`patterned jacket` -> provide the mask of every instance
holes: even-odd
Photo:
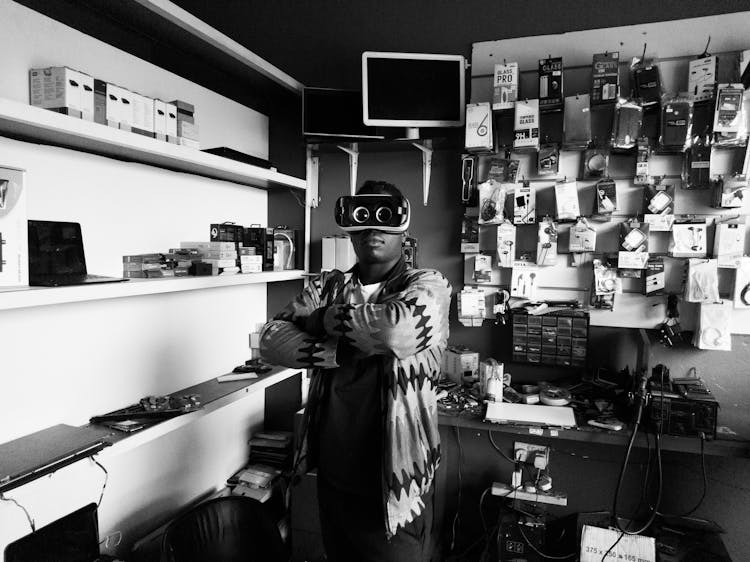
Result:
[[[352,346],[359,357],[370,357],[358,364],[371,373],[383,372],[382,410],[384,414],[382,484],[386,533],[388,537],[419,515],[424,507],[422,496],[430,489],[440,460],[440,448],[435,387],[448,337],[451,288],[445,277],[437,271],[411,269],[401,260],[390,273],[374,302],[353,305],[347,302],[348,288],[356,282],[357,266],[345,274],[335,270],[313,279],[302,293],[262,329],[260,341],[262,356],[270,362],[294,368],[313,368],[306,417],[311,425],[309,434],[314,435],[321,378],[334,373],[337,345],[341,339]],[[315,310],[323,307],[326,336],[314,338],[298,327]]]

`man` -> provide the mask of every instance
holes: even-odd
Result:
[[[261,352],[267,361],[292,367],[313,367],[308,404],[305,412],[309,466],[318,467],[318,493],[322,532],[328,561],[416,561],[428,559],[432,518],[433,481],[440,457],[435,387],[448,337],[448,313],[452,288],[441,273],[431,270],[408,269],[403,259],[402,246],[409,223],[410,204],[395,186],[384,182],[367,181],[354,197],[341,197],[336,204],[336,223],[349,233],[359,263],[346,273],[334,270],[315,279],[261,332]]]

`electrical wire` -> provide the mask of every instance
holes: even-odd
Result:
[[[99,508],[103,499],[104,492],[108,482],[108,472],[104,466],[92,455],[91,459],[104,473],[104,480],[97,505],[97,508]]]
[[[458,485],[457,496],[457,506],[452,525],[452,532],[450,548],[452,552],[455,546],[456,535],[456,531],[460,516],[460,511],[462,496],[462,475],[461,468],[463,460],[463,451],[460,436],[460,430],[458,426],[454,426],[456,437],[459,455],[457,470]]]
[[[617,539],[609,548],[604,554],[602,557],[601,562],[606,562],[606,558],[615,547],[619,544],[620,540],[624,537],[626,533],[621,531]]]
[[[24,513],[27,519],[30,526],[32,532],[36,532],[35,521],[30,515],[27,509],[16,500],[13,498],[6,497],[1,491],[0,493],[0,501],[6,501],[14,504],[21,509]]]
[[[702,493],[700,499],[694,507],[679,517],[686,517],[691,515],[700,508],[707,494],[708,481],[705,460],[705,439],[706,441],[705,433],[701,432],[700,434],[701,442],[701,463],[703,487]]]
[[[488,430],[487,433],[491,444],[494,449],[504,458],[510,463],[515,465],[517,461],[508,456],[495,442],[491,430]]]
[[[522,525],[517,523],[517,527],[521,535],[528,546],[539,556],[545,559],[556,560],[566,560],[574,557],[578,555],[578,552],[574,552],[570,554],[566,555],[558,556],[551,555],[544,553],[531,543],[525,534],[522,528]]]
[[[491,491],[491,487],[487,487],[482,493],[480,497],[479,504],[479,512],[483,530],[486,536],[487,532],[487,525],[484,517],[483,508],[483,502],[488,492]]]

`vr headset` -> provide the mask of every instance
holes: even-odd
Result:
[[[354,232],[372,229],[388,233],[403,233],[408,229],[410,221],[410,203],[405,197],[398,197],[382,194],[363,194],[351,196],[343,196],[338,199],[335,206],[335,216],[336,224],[343,230],[347,232]]]

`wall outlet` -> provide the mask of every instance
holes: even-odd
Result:
[[[545,469],[549,462],[549,447],[541,445],[531,444],[520,442],[515,442],[514,447],[514,458],[524,463],[535,464],[535,458],[536,460],[536,468]]]

